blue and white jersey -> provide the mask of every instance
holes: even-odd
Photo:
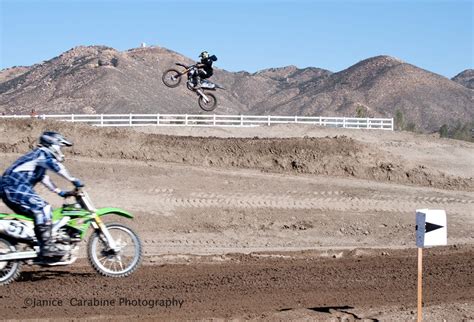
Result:
[[[35,224],[43,224],[51,221],[52,213],[50,205],[34,191],[33,187],[39,182],[41,182],[52,191],[57,193],[61,191],[52,182],[46,172],[50,170],[55,172],[71,182],[76,179],[70,176],[66,169],[54,156],[50,151],[43,147],[39,147],[21,157],[8,168],[0,179],[0,196],[7,205],[13,210],[20,214],[35,216]]]
[[[4,172],[2,180],[2,185],[4,188],[8,187],[12,188],[18,186],[26,185],[32,187],[44,179],[47,170],[51,170],[57,173],[64,169],[64,166],[58,162],[52,154],[47,150],[43,148],[36,148],[20,158],[15,162]]]

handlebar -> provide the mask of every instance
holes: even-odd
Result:
[[[189,66],[182,63],[176,62],[178,63],[174,63],[177,65],[183,67],[187,69],[194,66],[195,65],[189,65]]]
[[[81,195],[82,195],[82,187],[77,187],[70,191],[65,191],[63,198],[65,199],[69,197],[77,197]]]

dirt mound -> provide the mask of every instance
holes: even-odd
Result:
[[[84,125],[34,120],[0,120],[0,152],[20,153],[28,150],[36,144],[36,139],[44,129],[61,131],[76,143],[72,151],[73,155],[96,158],[109,158],[148,161],[170,162],[201,166],[246,168],[272,172],[283,172],[359,178],[380,181],[389,181],[405,184],[411,184],[449,189],[460,189],[471,190],[474,186],[474,179],[449,176],[421,165],[410,166],[374,146],[343,136],[316,138],[232,138],[171,136],[141,133],[129,129],[117,128],[97,128]]]

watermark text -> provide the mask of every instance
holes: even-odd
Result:
[[[88,298],[80,297],[74,297],[66,299],[64,298],[41,298],[29,297],[24,299],[23,303],[25,308],[50,307],[140,307],[152,309],[158,309],[162,308],[166,309],[171,308],[182,308],[185,301],[176,297],[158,299],[150,298],[128,298],[124,297],[110,298],[106,298],[92,297]]]

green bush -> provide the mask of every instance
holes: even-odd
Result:
[[[440,127],[439,132],[440,137],[445,138],[449,137],[449,131],[448,133],[449,128],[448,128],[447,124],[444,124]]]
[[[416,124],[413,122],[409,122],[409,124],[408,122],[404,128],[404,130],[412,132],[416,132]]]
[[[356,117],[359,118],[366,118],[367,116],[367,108],[365,106],[358,104],[357,108],[356,109]]]
[[[460,120],[453,126],[449,126],[445,124],[440,127],[439,131],[440,137],[449,138],[474,142],[474,121],[468,122],[463,124]]]
[[[394,121],[395,125],[395,129],[399,130],[403,130],[404,128],[404,116],[402,111],[401,110],[397,110],[395,115],[395,119]]]

